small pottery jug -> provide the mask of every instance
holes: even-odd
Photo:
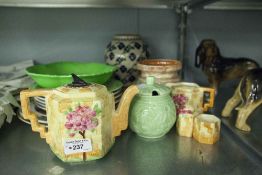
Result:
[[[210,108],[212,108],[214,104],[215,90],[212,88],[201,87],[198,85],[194,83],[182,82],[178,82],[180,83],[169,83],[165,85],[169,87],[172,89],[172,93],[173,99],[176,105],[177,110],[177,114],[192,114],[195,116],[206,111]],[[206,98],[206,92],[208,95],[208,101]]]
[[[115,111],[113,94],[109,93],[104,85],[94,84],[88,84],[82,80],[75,76],[73,76],[75,81],[71,84],[53,89],[48,90],[44,89],[27,90],[21,91],[21,101],[23,116],[31,121],[32,130],[36,132],[40,132],[40,137],[45,138],[51,149],[62,161],[69,162],[78,162],[102,158],[109,150],[113,144],[116,136],[120,135],[121,131],[126,129],[128,124],[128,111],[130,103],[134,95],[138,93],[138,89],[136,85],[131,86],[124,92],[117,111]],[[44,96],[46,100],[46,108],[47,114],[48,130],[38,122],[36,114],[31,111],[29,105],[29,97],[34,97],[36,96]]]
[[[116,78],[122,81],[126,86],[130,84],[136,80],[137,75],[137,71],[133,69],[137,62],[146,58],[147,56],[147,48],[143,41],[142,40],[139,35],[133,34],[124,34],[120,35],[115,35],[112,41],[108,44],[106,49],[105,52],[105,59],[107,64],[115,66],[119,68],[115,74]]]
[[[146,84],[139,85],[139,92],[134,98],[131,105],[130,112],[130,119],[129,117],[130,124],[130,128],[140,136],[146,138],[158,138],[164,136],[173,126],[176,120],[176,109],[174,104],[170,95],[171,90],[167,87],[162,85],[156,84],[154,81],[154,77],[147,77]]]

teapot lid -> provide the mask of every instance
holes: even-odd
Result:
[[[86,82],[77,76],[78,75],[72,74],[73,82],[64,86],[58,87],[56,90],[61,93],[70,94],[75,94],[77,97],[78,93],[80,95],[84,93],[96,92],[97,90],[106,88],[105,86],[98,84],[90,83]]]
[[[67,86],[72,87],[82,87],[87,86],[92,84],[90,83],[88,83],[83,80],[76,75],[72,73],[71,76],[72,74],[73,82],[72,83],[67,85]]]
[[[145,96],[159,96],[169,94],[171,93],[171,89],[170,88],[163,85],[162,85],[155,83],[155,77],[151,76],[148,76],[146,79],[146,84],[140,84],[139,87],[139,94]]]

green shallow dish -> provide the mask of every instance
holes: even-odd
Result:
[[[55,88],[72,82],[71,74],[73,73],[75,74],[87,82],[97,83],[100,84],[104,84],[111,78],[114,71],[116,71],[116,67],[104,64],[99,63],[81,62],[57,62],[55,63],[48,64],[42,65],[37,65],[29,67],[26,70],[27,74],[41,87],[46,88]]]

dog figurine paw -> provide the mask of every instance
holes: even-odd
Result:
[[[249,132],[251,129],[249,125],[246,122],[251,113],[259,106],[262,104],[262,68],[257,68],[259,69],[254,69],[249,71],[244,75],[239,84],[233,96],[227,102],[222,112],[222,116],[224,117],[228,117],[231,115],[231,111],[235,108],[237,111],[238,109],[238,114],[237,119],[235,125],[238,129]],[[236,108],[235,107],[242,102],[240,106]]]

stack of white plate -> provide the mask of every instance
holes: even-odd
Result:
[[[39,123],[44,125],[47,127],[46,107],[45,97],[41,96],[36,96],[38,97],[34,97],[30,104],[31,111],[35,113],[37,115],[38,121]],[[120,101],[121,97],[123,93],[123,83],[120,81],[116,80],[112,80],[106,84],[108,91],[114,94],[115,100],[115,106],[117,107]],[[30,121],[23,118],[23,115],[21,109],[18,112],[18,118],[22,121],[26,123],[30,124]],[[32,89],[34,89],[41,88],[34,84]]]
[[[120,101],[121,97],[123,93],[123,83],[121,81],[113,79],[114,80],[112,80],[106,84],[108,91],[114,94],[115,100],[115,106],[117,107]]]
[[[38,97],[34,97],[34,102],[36,109],[40,110],[41,112],[41,109],[44,113],[46,110],[46,108],[45,97],[41,96],[36,96]]]
[[[34,113],[35,113],[38,119],[38,122],[46,127],[47,127],[47,117],[45,111],[42,110],[37,108],[35,104],[33,103],[35,102],[30,102],[30,110]],[[30,124],[30,121],[24,118],[22,112],[21,108],[20,110],[19,108],[18,114],[19,115],[17,115],[20,120],[28,124]]]
[[[112,92],[114,94],[115,100],[115,106],[117,107],[120,101],[121,97],[123,93],[123,89],[122,88],[116,91]]]
[[[112,80],[106,84],[104,85],[107,86],[109,92],[113,93],[115,98],[115,106],[118,106],[119,103],[122,95],[123,93],[123,83],[120,81],[116,80]],[[45,113],[46,111],[45,97],[41,96],[36,96],[38,97],[34,97],[34,102],[36,110],[41,111]]]

